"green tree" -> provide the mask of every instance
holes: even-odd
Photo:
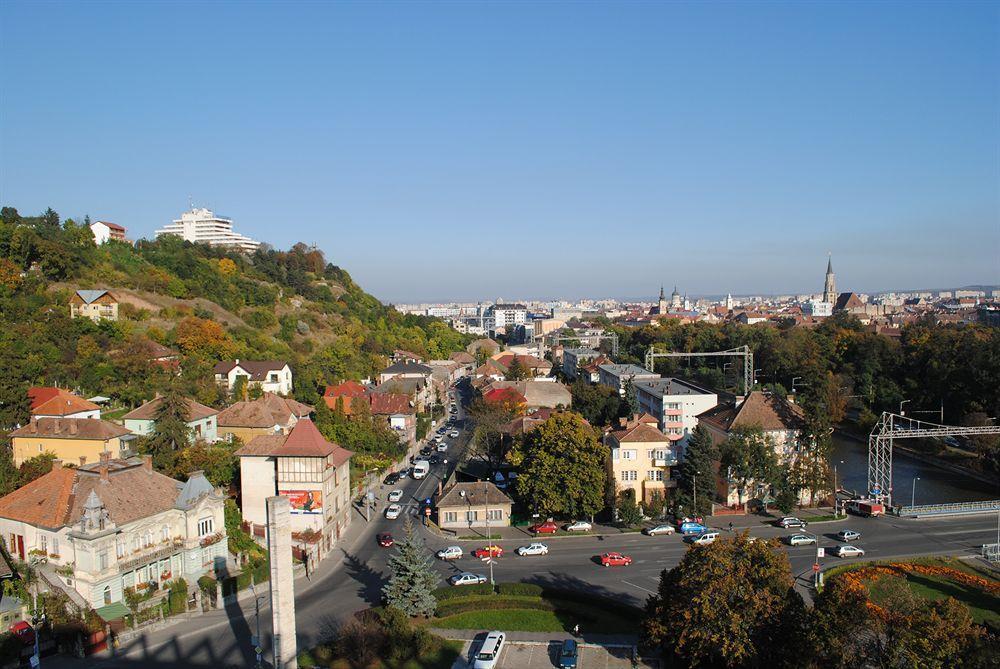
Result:
[[[628,488],[619,492],[616,507],[617,521],[622,525],[628,527],[633,527],[638,525],[642,520],[642,512],[636,501],[635,490]]]
[[[530,378],[531,377],[531,373],[519,359],[516,355],[515,355],[507,370],[505,376],[505,380],[512,381],[518,381]]]
[[[53,462],[56,458],[55,454],[51,452],[46,452],[28,459],[23,462],[18,469],[18,487],[23,486],[52,471]]]
[[[723,469],[728,471],[732,480],[738,485],[738,503],[742,505],[750,484],[764,489],[764,494],[779,480],[780,472],[777,456],[771,440],[759,426],[735,428],[720,448],[720,462]]]
[[[163,471],[170,471],[174,469],[178,450],[188,448],[190,431],[187,424],[190,413],[189,403],[175,383],[162,395],[160,404],[156,409],[152,434],[147,443],[147,448],[153,456],[154,466]]]
[[[627,415],[632,416],[639,414],[640,408],[637,395],[632,377],[628,377],[623,385],[623,394],[622,399],[627,410]]]
[[[430,617],[438,605],[433,592],[440,578],[431,566],[432,558],[408,516],[404,525],[404,538],[396,543],[395,553],[389,558],[389,566],[391,573],[388,583],[382,588],[387,605],[412,617],[419,616]]]
[[[502,466],[513,443],[504,435],[503,428],[515,418],[518,412],[517,408],[512,402],[486,402],[481,399],[477,399],[470,405],[468,413],[473,423],[474,428],[471,441],[472,453],[488,463],[491,469],[495,470]]]
[[[648,599],[642,633],[645,640],[659,647],[667,659],[678,666],[701,667],[783,667],[802,666],[804,606],[800,596],[794,591],[792,575],[786,552],[774,550],[767,542],[751,542],[745,533],[730,539],[718,540],[713,544],[688,550],[677,567],[662,573],[657,594]]]
[[[596,433],[577,413],[560,411],[523,437],[522,441],[510,452],[509,459],[519,469],[514,491],[527,508],[547,515],[564,514],[573,517],[591,517],[605,505],[607,448],[597,437]]]
[[[705,427],[698,425],[687,442],[685,456],[678,469],[678,482],[676,504],[682,514],[707,516],[711,514],[713,501],[717,487],[716,462],[719,458],[719,452],[712,439],[711,435]],[[697,490],[697,508],[695,504],[695,490]]]

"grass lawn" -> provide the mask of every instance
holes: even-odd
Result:
[[[543,632],[571,632],[578,623],[581,628],[606,634],[635,634],[637,630],[636,620],[627,619],[615,611],[576,602],[562,602],[558,600],[550,600],[555,606],[555,610],[521,609],[483,609],[464,612],[430,620],[427,624],[444,629],[500,629],[514,631]],[[540,598],[526,596],[509,599],[519,599],[526,602],[537,602]]]
[[[450,669],[462,652],[463,642],[454,640],[443,640],[439,651],[417,659],[410,659],[399,662],[383,659],[373,665],[373,669]],[[330,667],[330,669],[350,669],[353,667],[348,660],[343,658],[337,658],[325,664],[317,664],[310,653],[299,653],[299,666],[315,666]]]

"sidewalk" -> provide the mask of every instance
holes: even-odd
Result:
[[[544,643],[561,642],[567,639],[576,639],[582,644],[588,644],[610,647],[633,648],[638,642],[638,635],[588,633],[584,630],[578,638],[567,632],[527,632],[514,631],[505,633],[508,641],[526,643]],[[427,628],[431,632],[446,639],[471,641],[484,636],[484,630],[447,629],[441,628]]]
[[[726,529],[731,522],[734,528],[739,530],[767,526],[774,526],[775,522],[787,515],[797,517],[809,523],[816,522],[840,522],[846,519],[846,514],[835,520],[831,518],[826,520],[816,521],[812,519],[827,516],[831,516],[835,513],[833,507],[818,507],[814,508],[792,510],[790,514],[784,514],[779,511],[769,511],[768,515],[755,514],[727,514],[711,516],[706,519],[706,525],[719,529]]]

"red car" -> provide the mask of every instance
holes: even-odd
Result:
[[[632,558],[617,552],[610,552],[602,555],[601,558],[601,564],[606,567],[615,566],[627,566],[632,564]]]
[[[379,546],[388,548],[394,546],[394,540],[391,534],[387,533],[381,533],[377,535],[377,541]]]
[[[503,555],[503,551],[502,547],[495,545],[492,545],[480,548],[473,551],[473,557],[481,559],[491,557],[500,557]]]
[[[529,527],[529,531],[536,534],[556,534],[558,527],[552,520],[548,520]]]
[[[20,621],[13,624],[9,627],[9,632],[22,642],[26,646],[32,646],[35,642],[35,632],[29,623],[25,621]]]

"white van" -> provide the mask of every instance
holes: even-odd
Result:
[[[475,657],[473,665],[473,669],[493,669],[497,666],[499,657],[502,651],[505,640],[505,633],[498,631],[490,631]]]
[[[422,479],[426,477],[430,469],[430,465],[428,461],[424,460],[417,460],[413,466],[412,471],[412,477],[415,479]]]

